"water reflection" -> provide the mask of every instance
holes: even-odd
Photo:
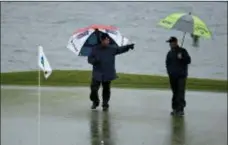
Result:
[[[171,128],[172,126],[171,131],[172,131],[171,134],[171,145],[185,145],[185,121],[184,117],[172,117],[171,120]]]
[[[95,110],[91,112],[90,133],[91,131],[91,145],[114,145],[112,140],[111,137],[110,119],[110,116],[108,112],[100,112],[96,110]]]

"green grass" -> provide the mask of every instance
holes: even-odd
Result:
[[[91,71],[68,70],[54,70],[52,74],[46,81],[44,77],[43,78],[43,74],[41,71],[41,85],[44,86],[88,86],[90,83],[91,75]],[[130,88],[169,88],[169,82],[167,77],[161,76],[144,75],[128,74],[120,73],[118,74],[119,78],[117,80],[113,81],[112,85],[113,87]],[[19,72],[1,73],[1,84],[8,85],[37,85],[38,81],[38,72],[36,71],[29,71],[27,72]],[[227,92],[227,80],[218,80],[204,79],[192,78],[188,78],[187,85],[187,89],[192,90],[210,91]]]

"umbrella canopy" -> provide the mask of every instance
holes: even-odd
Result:
[[[125,37],[121,35],[121,34],[116,27],[112,26],[104,25],[92,25],[90,26],[76,30],[70,38],[68,42],[67,48],[69,49],[77,55],[82,56],[87,56],[91,53],[91,49],[95,46],[99,44],[100,44],[100,37],[102,33],[106,33],[109,35],[111,42],[110,40],[110,45],[121,46],[128,44],[128,42],[129,40]]]
[[[175,29],[183,32],[187,32],[195,35],[198,36],[206,38],[211,38],[211,33],[207,26],[206,25],[199,17],[192,15],[190,14],[192,13],[173,13],[160,21],[159,24],[161,26],[168,29]]]

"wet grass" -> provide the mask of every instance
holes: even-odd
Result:
[[[169,88],[169,81],[167,77],[161,76],[146,75],[128,74],[120,73],[118,74],[119,78],[117,80],[113,81],[112,85],[113,87],[126,88],[162,88],[166,89]],[[68,70],[54,70],[51,76],[46,80],[45,80],[41,71],[41,85],[44,86],[88,86],[90,83],[91,75],[91,71]],[[38,72],[36,71],[28,71],[26,72],[19,72],[1,73],[1,84],[8,85],[37,85],[38,81]],[[223,92],[227,92],[227,80],[217,80],[207,79],[189,78],[187,82],[187,89],[190,90],[213,91]]]

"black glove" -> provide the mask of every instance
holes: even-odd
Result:
[[[128,47],[129,48],[133,50],[134,49],[134,45],[136,44],[129,44]]]

